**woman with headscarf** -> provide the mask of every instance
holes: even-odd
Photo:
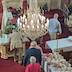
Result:
[[[36,63],[36,58],[33,56],[31,56],[29,60],[30,60],[30,64],[27,65],[26,68],[25,72],[41,72],[41,68],[39,63]]]

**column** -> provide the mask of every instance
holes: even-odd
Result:
[[[25,13],[26,13],[28,6],[27,0],[22,0],[22,8]]]
[[[2,21],[3,11],[2,0],[0,0],[0,30],[1,28]]]

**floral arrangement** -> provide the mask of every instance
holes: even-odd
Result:
[[[70,64],[63,58],[64,57],[59,54],[60,53],[55,52],[54,53],[49,55],[47,59],[47,62],[51,64],[51,66],[57,70],[59,72],[59,71],[62,72],[72,72],[72,69],[71,64]]]

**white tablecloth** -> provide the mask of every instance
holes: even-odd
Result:
[[[8,35],[4,34],[3,33],[2,38],[0,35],[0,44],[4,44],[9,43],[9,39]]]
[[[47,46],[53,50],[59,49],[57,50],[62,49],[63,49],[64,52],[68,51],[72,51],[72,41],[67,38],[62,38],[64,39],[60,39],[48,41],[46,43]]]

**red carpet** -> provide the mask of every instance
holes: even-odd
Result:
[[[24,72],[24,67],[18,64],[13,62],[12,60],[8,60],[0,59],[0,72]]]

